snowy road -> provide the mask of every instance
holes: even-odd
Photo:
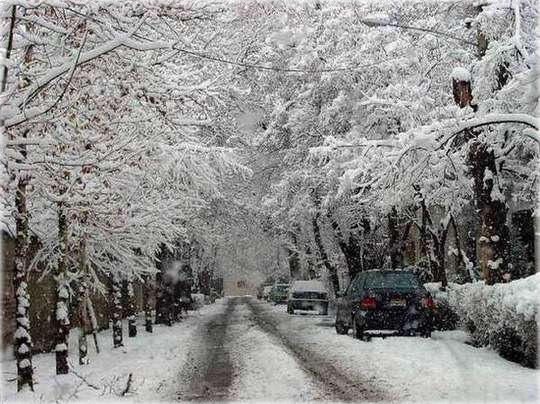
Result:
[[[177,397],[181,401],[201,400],[206,401],[313,401],[424,402],[442,401],[453,402],[536,402],[538,398],[537,372],[506,361],[490,350],[475,348],[465,344],[466,336],[462,331],[437,332],[429,339],[414,337],[375,338],[369,343],[336,334],[333,328],[334,316],[302,315],[287,315],[284,306],[274,306],[249,297],[224,298],[221,308],[202,322],[195,333],[197,342],[193,343],[180,375],[182,382]]]
[[[180,400],[195,400],[200,399],[207,400],[211,399],[221,401],[227,397],[229,387],[233,378],[230,357],[227,347],[227,329],[230,325],[234,304],[229,300],[225,306],[225,310],[211,316],[198,327],[195,334],[180,378],[181,382],[178,394]]]
[[[338,363],[325,356],[312,344],[306,343],[303,330],[295,330],[291,328],[281,329],[283,317],[276,315],[264,304],[249,299],[248,305],[255,314],[257,325],[281,342],[294,357],[306,373],[323,386],[332,401],[378,401],[387,399],[384,393],[372,383],[368,376],[351,378],[348,372],[341,371]],[[325,317],[326,323],[322,323],[322,326],[333,325],[333,321]]]
[[[178,394],[180,400],[222,401],[226,399],[231,400],[264,400],[311,401],[315,400],[338,401],[379,401],[387,398],[380,390],[371,384],[369,378],[351,378],[323,356],[305,344],[301,336],[297,332],[289,334],[280,330],[278,326],[280,319],[267,305],[248,297],[229,298],[224,305],[224,310],[208,318],[199,328],[197,335],[198,342],[193,345],[179,379],[184,381]]]
[[[125,347],[113,349],[111,330],[100,333],[102,354],[90,353],[91,364],[82,366],[74,362],[69,375],[55,375],[54,353],[35,355],[33,364],[38,375],[35,393],[16,394],[14,381],[15,361],[9,358],[2,362],[4,392],[0,389],[0,402],[80,402],[90,403],[123,400],[127,402],[229,401],[238,402],[310,402],[315,401],[338,402],[415,402],[538,403],[538,370],[529,369],[503,359],[489,348],[476,348],[466,344],[467,336],[463,331],[434,332],[432,338],[408,337],[374,338],[369,342],[355,340],[349,335],[337,335],[333,327],[334,316],[287,314],[285,306],[276,306],[247,297],[221,299],[190,314],[185,320],[170,327],[156,324],[153,334],[142,332],[135,338],[124,338]],[[129,374],[133,374],[133,387],[127,397],[120,396]],[[76,332],[71,332],[70,356],[76,359]]]

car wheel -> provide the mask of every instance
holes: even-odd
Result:
[[[350,328],[346,326],[340,321],[336,321],[335,326],[335,327],[337,334],[341,335],[345,335],[348,333],[349,329]]]

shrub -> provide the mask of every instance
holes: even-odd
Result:
[[[426,283],[425,286],[432,296],[435,304],[435,308],[433,314],[433,328],[437,330],[453,330],[456,328],[459,321],[459,317],[450,305],[448,301],[448,295],[447,291],[440,291],[440,283]]]
[[[471,335],[473,343],[477,346],[490,346],[494,349],[503,357],[529,367],[538,367],[537,355],[538,341],[537,337],[539,316],[538,309],[538,292],[540,281],[540,274],[535,274],[526,278],[513,281],[509,283],[488,286],[481,282],[459,285],[454,284],[450,285],[447,293],[448,303]]]

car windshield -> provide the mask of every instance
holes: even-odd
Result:
[[[405,272],[384,272],[374,272],[367,274],[365,283],[364,288],[415,288],[421,286],[417,278],[414,274]]]

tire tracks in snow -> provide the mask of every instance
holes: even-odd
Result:
[[[200,338],[191,348],[180,376],[180,390],[177,394],[179,401],[201,401],[205,402],[214,401],[222,402],[227,400],[230,386],[234,377],[231,359],[227,347],[227,329],[237,302],[232,299],[228,299],[224,311],[214,315],[201,325],[193,338]]]
[[[249,299],[246,303],[253,313],[253,319],[261,329],[278,341],[296,360],[299,365],[306,373],[310,375],[317,384],[337,401],[348,402],[369,401],[367,402],[385,401],[389,399],[383,392],[366,379],[351,379],[348,375],[343,373],[334,363],[317,352],[302,344],[301,340],[294,341],[293,338],[280,331],[277,325],[279,319],[273,318],[272,314],[265,311],[261,304]]]
[[[332,398],[326,393],[327,389],[323,388],[298,362],[297,358],[277,339],[259,326],[255,318],[255,314],[247,304],[248,298],[238,298],[241,303],[237,305],[229,330],[229,350],[234,365],[238,372],[231,387],[229,398],[235,401],[266,402],[291,402],[295,403],[304,402],[328,401]]]

